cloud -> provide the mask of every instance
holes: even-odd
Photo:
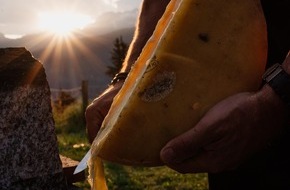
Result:
[[[138,9],[140,4],[142,0],[60,0],[49,0],[51,1],[43,0],[0,0],[0,33],[9,34],[16,34],[21,35],[26,34],[33,33],[37,32],[38,28],[37,23],[38,25],[37,15],[41,12],[48,11],[75,10],[79,13],[84,14],[89,16],[93,19],[97,19],[101,15],[107,12],[113,12],[117,14],[117,15],[123,13],[121,18],[111,18],[119,21],[113,21],[119,25],[118,23],[123,22],[123,18],[127,13],[127,18],[130,18],[130,23],[135,22],[136,18],[136,14],[131,17],[129,14],[130,11]]]
[[[134,8],[139,8],[140,4],[141,4],[142,0],[102,0],[105,4],[110,6],[115,9],[118,9],[118,11],[125,11],[130,10]]]
[[[138,14],[138,9],[133,9],[133,10],[121,12],[107,12],[99,16],[99,17],[96,21],[97,24],[101,27],[105,29],[105,28],[113,30],[116,29],[127,28],[134,27],[136,23]]]
[[[105,3],[110,5],[115,8],[118,8],[118,1],[120,0],[103,0]]]

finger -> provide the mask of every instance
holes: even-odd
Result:
[[[168,142],[165,146],[161,151],[160,156],[163,161],[167,164],[174,163],[179,163],[192,157],[196,155],[201,151],[202,147],[204,147],[212,142],[217,141],[221,136],[222,131],[221,130],[221,126],[225,116],[226,119],[227,114],[221,114],[221,111],[224,110],[224,104],[220,103],[222,104],[218,104],[207,112],[203,118],[190,130]]]
[[[91,143],[92,143],[101,126],[103,119],[104,116],[103,115],[100,109],[95,104],[91,104],[91,105],[87,107],[85,115],[86,119],[86,124],[87,132],[90,144]]]
[[[227,164],[222,161],[224,160],[217,159],[216,156],[215,152],[202,151],[200,154],[193,158],[184,161],[180,163],[171,164],[167,166],[169,167],[180,173],[206,173],[204,172],[211,173],[215,173],[223,171],[224,171],[226,167],[227,169],[230,168],[224,164]]]
[[[200,173],[207,172],[209,171],[208,166],[206,163],[208,163],[207,161],[208,155],[202,153],[197,156],[197,157],[189,159],[179,163],[171,163],[167,165],[169,167],[178,172],[183,174],[188,173]]]
[[[288,71],[290,70],[290,51],[289,51],[283,63],[283,65],[287,72]]]
[[[162,150],[161,149],[160,155],[161,159],[167,164],[178,163],[180,163],[196,155],[201,151],[201,147],[205,146],[204,145],[209,143],[210,139],[205,137],[209,135],[207,134],[206,127],[200,126],[203,124],[199,124],[187,132],[179,136],[168,142]]]
[[[113,99],[122,86],[123,83],[119,82],[112,86],[108,88],[97,98],[87,107],[85,115],[86,117],[86,125],[88,134],[89,142],[92,143],[100,128],[103,122],[103,121],[107,114],[111,106]]]

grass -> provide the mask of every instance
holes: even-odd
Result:
[[[108,163],[105,166],[106,176],[108,184],[109,189],[113,189],[140,190],[148,189],[153,190],[173,190],[177,189],[188,190],[207,190],[207,182],[205,174],[185,175],[180,174],[166,167],[153,167],[149,168],[141,167],[134,167],[124,166]]]
[[[109,190],[186,190],[207,190],[207,174],[186,174],[186,175],[178,173],[165,166],[161,167],[135,167],[119,165],[114,163],[105,162],[105,174]],[[87,139],[85,125],[80,103],[75,103],[64,108],[60,109],[54,106],[53,107],[53,111],[57,134],[60,154],[71,158],[75,160],[81,160],[90,147]],[[84,182],[75,183],[75,185],[85,190],[89,190],[91,185],[86,181]],[[88,173],[87,169],[85,173]]]

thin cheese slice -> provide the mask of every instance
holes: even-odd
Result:
[[[90,161],[91,162],[90,164],[91,166],[89,172],[89,182],[93,190],[108,190],[108,189],[105,177],[104,166],[101,158],[98,157]]]

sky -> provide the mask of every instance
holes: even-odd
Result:
[[[91,24],[99,25],[103,25],[106,23],[102,21],[102,17],[109,17],[109,15],[113,18],[119,19],[119,15],[125,16],[134,20],[136,19],[136,9],[139,9],[141,4],[141,0],[0,0],[0,32],[9,38],[16,38],[25,35],[38,32],[45,29],[50,30],[57,28],[61,28],[62,23],[58,23],[62,20],[67,23],[74,19],[73,24],[62,30],[71,30],[68,27],[77,27],[81,28],[86,27]],[[67,13],[67,17],[70,18],[70,21],[64,20],[67,18],[61,13]],[[57,32],[67,32],[65,31],[54,31]],[[79,25],[75,24],[80,21]]]

